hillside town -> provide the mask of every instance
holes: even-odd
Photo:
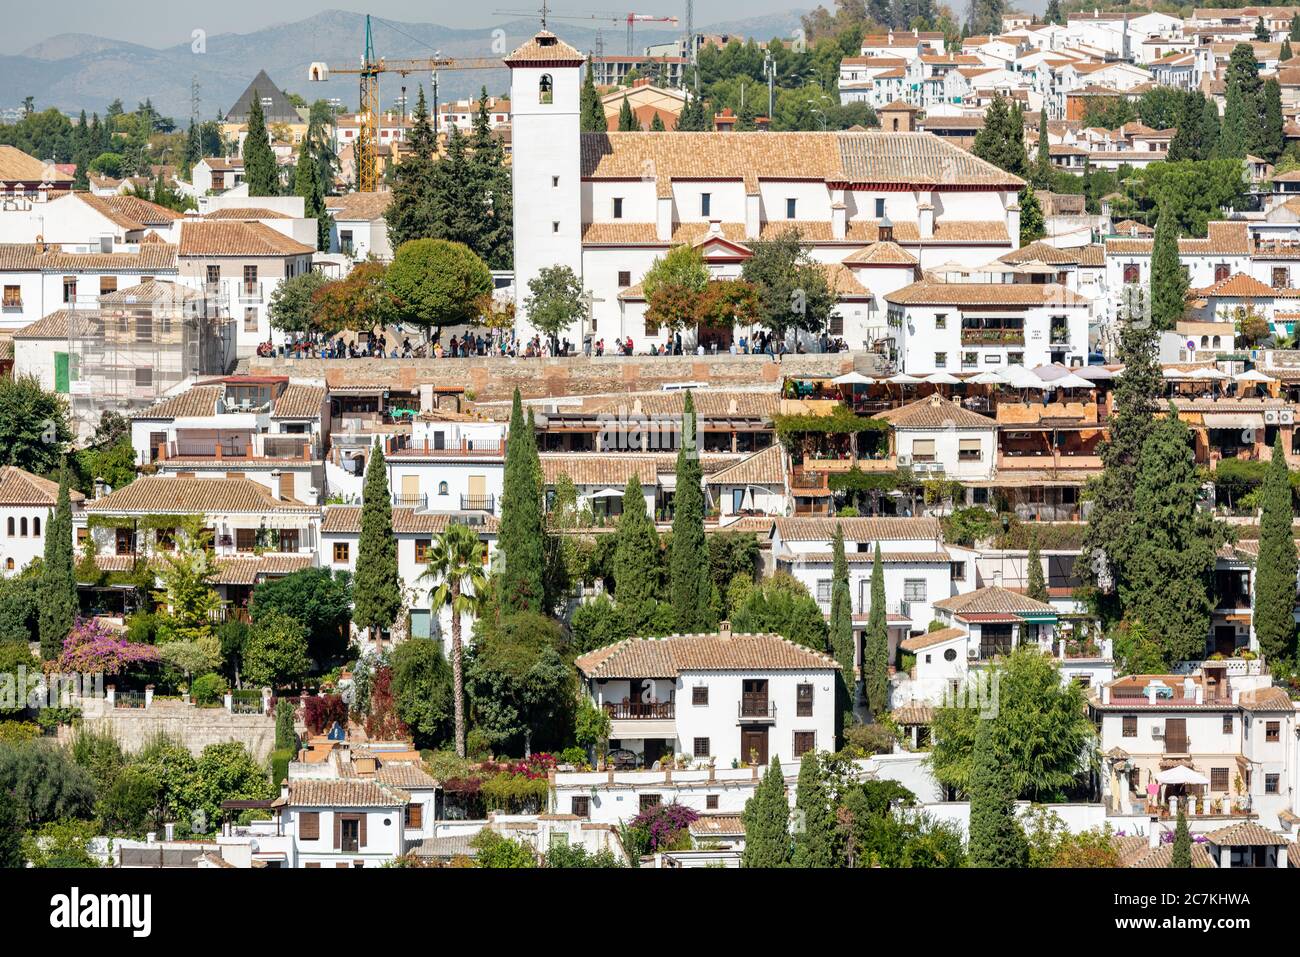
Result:
[[[247,88],[214,119],[175,124],[149,103],[71,118],[34,100],[0,134],[0,867],[109,869],[486,868],[1280,868],[1300,866],[1300,65],[1300,7],[1191,8],[1181,16],[1126,2],[1119,13],[1052,0],[1042,16],[979,0],[968,9],[871,1],[809,12],[797,37],[772,40],[694,32],[636,52],[612,56],[565,41],[566,15],[552,10],[511,48],[480,59],[384,60],[366,17],[362,60],[280,77],[247,63]],[[473,98],[439,100],[436,71],[498,70]],[[310,101],[311,82],[356,75],[356,102]]]

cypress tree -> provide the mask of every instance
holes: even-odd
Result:
[[[19,820],[17,805],[13,794],[7,787],[0,787],[0,869],[21,869],[25,864],[21,849],[23,830]]]
[[[1055,24],[1064,25],[1065,19],[1060,0],[1049,0],[1044,16],[1044,22],[1048,24]]]
[[[298,743],[298,737],[294,726],[295,710],[294,704],[289,699],[281,698],[276,702],[275,717],[275,750],[296,750]]]
[[[1093,507],[1085,527],[1082,554],[1075,566],[1086,586],[1093,588],[1098,612],[1111,621],[1119,615],[1117,588],[1125,577],[1125,567],[1131,555],[1133,544],[1140,530],[1133,503],[1138,463],[1145,443],[1154,426],[1153,413],[1165,381],[1157,357],[1157,332],[1144,315],[1140,289],[1133,289],[1122,306],[1119,355],[1124,369],[1117,378],[1113,399],[1115,412],[1111,415],[1109,436],[1099,449],[1104,467],[1092,494]]]
[[[833,653],[841,668],[840,678],[846,699],[845,703],[851,707],[856,697],[856,680],[854,672],[855,656],[850,584],[842,529],[837,522],[832,543],[833,562],[830,625],[830,640]]]
[[[657,111],[652,118],[651,122],[649,125],[649,131],[654,132],[664,132],[666,129],[660,115]]]
[[[615,595],[619,606],[636,634],[647,622],[648,614],[653,611],[659,576],[659,542],[656,530],[648,515],[640,479],[634,476],[627,483],[623,498],[623,512],[618,523],[613,564]]]
[[[1288,37],[1283,40],[1280,51],[1279,58],[1279,62],[1285,62],[1292,58],[1293,52],[1290,43],[1290,38]]]
[[[279,176],[275,156],[270,145],[260,98],[255,89],[252,94],[252,104],[250,109],[247,132],[242,149],[245,171],[245,181],[248,185],[248,196],[276,196],[279,192]]]
[[[704,529],[704,504],[702,486],[702,474],[696,438],[697,421],[692,393],[688,389],[684,396],[681,430],[681,445],[677,456],[670,564],[670,595],[678,631],[683,633],[702,632],[714,627],[709,555]]]
[[[1300,12],[1296,12],[1291,19],[1288,36],[1288,40],[1300,42]]]
[[[64,641],[72,629],[78,610],[78,602],[73,551],[73,531],[67,469],[66,464],[61,468],[58,498],[53,515],[47,514],[42,573],[39,586],[40,602],[38,625],[42,659],[49,661],[59,657]]]
[[[589,60],[580,98],[580,127],[582,132],[607,132],[608,128],[602,101],[595,87],[593,68]]]
[[[1210,157],[1205,141],[1204,120],[1206,100],[1201,91],[1186,91],[1183,95],[1176,131],[1170,145],[1169,161],[1200,160]]]
[[[1217,549],[1226,539],[1222,526],[1197,505],[1202,480],[1195,462],[1188,429],[1171,403],[1165,416],[1156,423],[1142,450],[1133,497],[1133,512],[1140,522],[1120,584],[1120,596],[1127,614],[1143,625],[1169,665],[1203,655],[1213,607],[1212,585]]]
[[[530,418],[524,417],[520,393],[515,389],[510,427],[507,442],[498,547],[503,562],[501,596],[503,607],[508,611],[541,611],[545,600],[542,587],[544,565],[541,502],[540,465]]]
[[[1050,148],[1046,110],[1045,105],[1040,111],[1040,116],[1036,162],[1033,179],[1034,187],[1040,189],[1050,189],[1053,178],[1053,171],[1050,159]]]
[[[1297,567],[1297,556],[1292,526],[1293,517],[1292,494],[1280,429],[1260,495],[1262,507],[1259,553],[1256,568],[1253,605],[1255,630],[1261,651],[1267,661],[1295,659],[1296,629],[1294,619]]]
[[[1184,314],[1188,281],[1179,257],[1176,218],[1162,206],[1157,221],[1151,259],[1151,320],[1158,331],[1173,330]]]
[[[325,208],[323,179],[318,168],[312,151],[308,145],[308,139],[304,139],[300,149],[295,171],[294,194],[304,199],[304,216],[308,218],[316,218],[318,226],[317,250],[328,251],[329,245],[329,231],[328,214]]]
[[[864,678],[864,690],[871,713],[878,718],[888,710],[888,636],[885,593],[881,548],[877,541],[873,557],[871,587],[871,604],[865,641],[863,674]]]
[[[1174,839],[1169,867],[1183,869],[1191,868],[1192,864],[1191,857],[1192,844],[1191,837],[1183,807],[1180,805],[1178,813]]]
[[[384,454],[380,441],[375,439],[364,480],[361,527],[354,584],[354,603],[353,620],[357,627],[366,629],[372,638],[376,629],[390,629],[402,607],[401,589],[392,519],[392,508]]]
[[[1023,831],[1015,815],[1014,794],[1003,764],[999,761],[993,741],[992,720],[979,720],[975,739],[969,792],[970,808],[969,837],[969,855],[971,866],[989,868],[1022,868],[1028,866],[1028,845]]]
[[[837,834],[835,814],[820,760],[813,750],[802,755],[796,790],[796,825],[793,836],[794,846],[791,862],[792,866],[803,868],[831,868],[837,864]]]
[[[1259,156],[1271,163],[1275,162],[1285,148],[1280,84],[1275,77],[1271,77],[1264,82],[1261,93],[1261,102],[1259,134],[1254,152]]]
[[[745,844],[740,865],[747,868],[773,868],[790,866],[791,850],[789,830],[789,809],[784,779],[778,759],[774,757],[753,795],[746,803],[741,816],[745,831]]]
[[[501,138],[491,131],[487,91],[484,86],[481,90],[478,110],[468,145],[469,154],[466,166],[469,182],[469,204],[475,219],[473,231],[465,241],[493,269],[510,268],[513,256],[513,216],[511,178]]]
[[[439,238],[440,219],[435,204],[436,154],[436,137],[431,123],[423,88],[419,86],[411,131],[406,139],[411,151],[394,170],[391,200],[385,214],[393,250],[411,239],[428,238]]]
[[[1271,33],[1261,14],[1255,26],[1254,35],[1255,39],[1262,42],[1267,42],[1271,40]]]
[[[1262,123],[1263,115],[1262,86],[1253,49],[1247,42],[1234,46],[1226,72],[1225,105],[1216,156],[1220,158],[1242,158],[1248,153],[1257,151],[1263,136]]]
[[[631,108],[627,95],[625,93],[621,106],[618,121],[618,129],[621,132],[634,131],[640,131],[641,128]]]
[[[1035,600],[1045,603],[1049,602],[1049,595],[1045,581],[1037,531],[1035,530],[1032,536],[1027,558],[1028,568],[1028,579],[1027,596]]]

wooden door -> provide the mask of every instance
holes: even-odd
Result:
[[[768,727],[741,727],[741,758],[745,763],[753,760],[760,765],[766,765],[768,761]]]
[[[287,499],[294,498],[294,473],[287,471],[282,471],[279,477],[279,494],[282,499]]]
[[[766,717],[768,712],[768,682],[764,679],[747,679],[743,681],[742,698],[742,715]]]

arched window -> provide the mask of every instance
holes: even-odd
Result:
[[[8,558],[5,564],[6,570],[11,571],[15,570],[15,560],[12,558]]]
[[[7,533],[9,537],[13,537],[15,534],[15,517],[9,517],[7,521]]]
[[[544,104],[551,104],[553,101],[553,84],[551,74],[544,74],[540,77],[539,84],[539,103]]]
[[[41,521],[39,517],[33,517],[33,535],[39,537],[41,534]]]
[[[1201,345],[1202,349],[1208,348],[1209,342],[1208,336],[1201,336]]]
[[[1213,348],[1217,349],[1221,348],[1221,337],[1217,335],[1213,337],[1212,344]]]
[[[20,519],[20,533],[22,537],[28,537],[28,521],[26,517]]]
[[[439,483],[438,490],[438,494],[441,496],[445,496],[449,494],[449,487],[447,481],[443,481]]]

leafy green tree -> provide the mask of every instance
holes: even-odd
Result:
[[[494,831],[485,828],[475,835],[470,842],[476,851],[474,862],[476,867],[496,869],[525,869],[538,867],[535,853],[526,844],[502,836]]]
[[[872,714],[878,716],[884,714],[888,709],[888,635],[885,593],[881,549],[877,541],[873,558],[871,585],[871,603],[865,640],[863,672],[866,698]]]
[[[1027,245],[1043,238],[1046,234],[1046,225],[1041,206],[1034,190],[1027,186],[1020,191],[1019,198],[1019,204],[1021,209],[1020,228],[1020,242],[1022,246]]]
[[[571,267],[564,265],[552,265],[541,269],[528,283],[529,294],[523,304],[528,320],[535,328],[549,336],[554,348],[560,335],[568,330],[587,313],[582,283]]]
[[[47,516],[44,556],[39,588],[40,600],[39,616],[41,655],[44,660],[54,660],[61,650],[63,641],[71,630],[78,610],[77,590],[73,556],[73,530],[67,470],[65,466],[61,471],[56,509],[52,515]]]
[[[784,338],[791,329],[818,333],[823,330],[836,306],[836,299],[829,286],[825,272],[813,259],[797,228],[789,228],[770,240],[756,240],[749,243],[751,255],[742,267],[741,278],[756,288],[758,295],[758,322],[778,338]]]
[[[0,789],[0,869],[18,869],[24,866],[24,857],[22,853],[22,841],[24,833],[19,821],[13,796],[6,789]]]
[[[1116,381],[1108,439],[1099,447],[1104,470],[1086,489],[1093,506],[1085,530],[1081,556],[1075,565],[1085,586],[1091,590],[1097,611],[1110,621],[1119,617],[1118,593],[1137,538],[1141,533],[1141,519],[1135,511],[1133,498],[1137,482],[1138,464],[1147,438],[1154,428],[1154,411],[1165,381],[1157,357],[1157,333],[1150,321],[1145,319],[1141,305],[1129,299],[1121,315],[1120,354],[1123,369]]]
[[[1151,302],[1152,320],[1159,331],[1174,330],[1176,323],[1183,319],[1188,281],[1179,257],[1176,229],[1172,217],[1162,213],[1157,220],[1151,265]]]
[[[32,562],[16,576],[0,580],[0,646],[21,643],[25,647],[32,635],[39,633],[39,621],[41,578],[41,562]]]
[[[269,579],[254,589],[251,604],[254,623],[271,612],[281,612],[301,624],[306,631],[309,654],[323,671],[346,655],[349,643],[353,596],[351,577],[348,572],[332,572],[326,568],[307,568],[283,577]]]
[[[618,119],[618,129],[621,132],[636,131],[641,131],[641,127],[634,114],[631,108],[626,93],[623,98]]]
[[[330,336],[344,330],[363,331],[369,332],[399,321],[403,314],[403,304],[388,283],[389,267],[378,261],[368,260],[356,264],[343,279],[326,282],[311,293],[308,331]]]
[[[28,701],[27,696],[28,686],[22,683],[26,676],[40,676],[42,662],[31,653],[26,637],[20,640],[10,641],[0,641],[0,701],[3,705],[0,709],[0,719],[21,718],[26,710]]]
[[[500,600],[504,611],[541,611],[544,604],[543,575],[543,537],[541,471],[531,419],[524,417],[520,393],[515,389],[506,450],[498,544],[501,566]]]
[[[297,751],[299,741],[295,726],[295,707],[293,702],[286,698],[281,698],[276,702],[275,713],[275,750]]]
[[[692,393],[687,389],[684,398],[680,435],[681,445],[677,455],[670,565],[670,598],[676,615],[678,630],[683,633],[702,632],[714,626],[712,594],[708,548],[704,530],[704,503],[701,466],[697,441],[697,420]]]
[[[101,796],[97,806],[98,813],[108,832],[132,837],[140,837],[158,825],[157,810],[161,786],[159,781],[145,768],[128,764]]]
[[[972,0],[969,10],[968,25],[972,35],[999,35],[1002,30],[1002,18],[1007,9],[1005,0]]]
[[[377,438],[371,452],[364,483],[361,527],[353,592],[354,596],[353,621],[356,627],[366,629],[373,637],[376,630],[382,631],[391,628],[402,607],[401,587],[397,564],[396,541],[393,531],[391,502],[383,450]]]
[[[592,63],[589,60],[580,96],[580,126],[581,132],[590,132],[603,133],[608,131],[603,103],[595,87]]]
[[[1141,517],[1140,535],[1136,537],[1120,583],[1120,595],[1127,613],[1145,625],[1153,640],[1161,646],[1168,664],[1201,656],[1208,635],[1213,604],[1213,576],[1217,550],[1227,539],[1226,528],[1198,506],[1197,497],[1201,483],[1187,427],[1171,404],[1166,416],[1156,423],[1142,450],[1133,497],[1134,514]]]
[[[503,752],[531,754],[533,747],[557,749],[572,741],[572,723],[577,697],[576,675],[566,656],[566,643],[561,628],[551,617],[525,610],[502,618],[499,624],[488,614],[477,620],[474,642],[466,656],[466,676],[472,723],[476,733]]]
[[[1044,575],[1037,531],[1032,534],[1027,557],[1028,570],[1027,593],[1028,597],[1041,602],[1048,603],[1050,598],[1046,585]]]
[[[418,747],[434,747],[444,742],[454,728],[453,683],[452,670],[438,641],[422,638],[412,638],[396,646],[391,655],[392,687],[399,718],[411,731]]]
[[[1225,75],[1226,87],[1222,126],[1216,155],[1221,158],[1243,158],[1249,153],[1257,151],[1263,135],[1261,126],[1263,117],[1262,84],[1253,48],[1247,43],[1239,43],[1233,49]]]
[[[452,523],[434,542],[424,574],[438,584],[430,597],[431,607],[437,611],[447,607],[451,617],[451,670],[452,674],[455,748],[459,757],[465,757],[465,740],[466,722],[464,706],[462,619],[465,614],[477,615],[488,583],[483,570],[485,546],[474,531],[465,525]]]
[[[181,533],[175,539],[175,549],[170,553],[162,553],[153,570],[161,588],[153,594],[155,601],[168,611],[160,623],[157,637],[160,643],[175,642],[195,642],[206,649],[214,665],[220,662],[219,646],[213,632],[213,619],[222,602],[213,585],[217,566],[202,534]]]
[[[1254,31],[1254,36],[1256,40],[1263,42],[1269,42],[1271,39],[1271,32],[1265,23],[1262,14],[1258,19]]]
[[[330,280],[321,272],[311,270],[296,276],[286,279],[277,285],[268,304],[268,314],[272,327],[288,332],[308,332],[316,329],[313,298],[318,289],[330,284]]]
[[[398,248],[387,273],[388,286],[399,301],[405,318],[427,329],[472,323],[479,315],[475,300],[492,292],[492,276],[485,262],[466,245],[441,239],[417,239],[406,242]]]
[[[88,818],[92,814],[95,797],[93,781],[88,773],[72,761],[67,752],[49,742],[38,739],[15,744],[0,744],[0,791],[12,796],[19,826],[26,829],[67,818]]]
[[[644,494],[639,477],[628,479],[623,498],[623,511],[617,528],[613,567],[618,605],[633,633],[640,633],[653,611],[659,587],[661,554],[657,532],[647,513]]]
[[[1292,524],[1294,515],[1290,473],[1286,463],[1282,436],[1279,430],[1260,497],[1262,509],[1258,559],[1256,565],[1253,602],[1254,626],[1260,650],[1267,661],[1294,660],[1296,655],[1296,628],[1294,616],[1297,570],[1297,556]]]
[[[582,603],[573,613],[570,620],[570,631],[571,649],[577,655],[611,645],[633,635],[634,630],[641,636],[656,629],[635,629],[629,623],[643,612],[633,608],[630,614],[626,614],[610,600],[607,594],[601,594],[591,601]],[[656,611],[663,606],[656,602]],[[670,621],[668,631],[672,630]]]
[[[986,726],[992,735],[998,763],[1004,767],[1014,796],[1035,801],[1060,801],[1082,786],[1095,748],[1095,730],[1087,717],[1085,693],[1074,683],[1062,683],[1058,666],[1034,647],[1022,646],[994,665],[989,674],[970,678],[967,697],[991,703],[996,692],[996,716],[982,719],[980,707],[942,707],[935,710],[931,771],[939,783],[971,794],[973,787],[975,742],[977,734]]]
[[[1276,77],[1270,77],[1264,82],[1261,94],[1261,124],[1256,142],[1256,154],[1273,164],[1281,156],[1285,143],[1280,85]]]
[[[410,134],[406,139],[411,151],[392,172],[392,197],[385,215],[393,248],[398,248],[412,240],[438,237],[439,213],[435,203],[435,181],[437,177],[436,138],[431,122],[422,84],[419,88]]]
[[[1005,765],[1001,762],[994,740],[992,722],[978,721],[969,786],[970,804],[969,842],[971,865],[978,867],[1005,868],[1022,868],[1028,865],[1028,845],[1023,831],[1016,817],[1014,802],[1015,792]]]
[[[39,475],[50,475],[58,469],[72,439],[72,434],[68,422],[68,406],[63,396],[44,391],[35,376],[19,376],[12,378],[0,376],[0,465],[14,466]]]
[[[792,851],[789,829],[789,809],[784,778],[778,759],[774,758],[761,780],[753,795],[746,803],[741,816],[745,832],[745,846],[742,852],[741,866],[749,868],[773,868],[790,866]]]
[[[840,679],[845,691],[845,704],[851,706],[856,696],[855,665],[855,652],[849,572],[845,552],[842,527],[837,522],[832,542],[832,584],[830,622],[830,643],[835,657],[840,666]]]
[[[305,677],[310,668],[307,634],[299,621],[280,611],[272,611],[260,615],[251,628],[243,652],[243,672],[246,679],[253,684],[276,688],[293,685]]]
[[[275,156],[271,148],[260,98],[258,92],[254,90],[242,152],[244,161],[244,180],[248,187],[248,196],[253,197],[278,195],[280,191],[280,177]]]
[[[732,625],[735,632],[754,633],[775,633],[795,643],[821,653],[827,651],[827,625],[820,607],[802,582],[785,572],[779,572],[749,589],[732,613]]]
[[[1192,845],[1190,832],[1183,807],[1180,805],[1178,813],[1175,834],[1169,868],[1190,869],[1192,865],[1191,855]]]
[[[822,762],[817,752],[809,751],[802,755],[796,791],[795,813],[797,825],[793,837],[794,846],[791,862],[792,866],[804,868],[829,868],[837,865],[839,856],[834,804],[826,784]]]
[[[1044,16],[1044,22],[1048,24],[1064,25],[1066,21],[1062,8],[1061,0],[1049,0]]]
[[[1024,147],[1023,118],[1018,106],[1008,107],[1006,100],[996,93],[985,113],[984,124],[976,136],[971,151],[978,157],[1013,175],[1024,176],[1027,172],[1027,158]]]
[[[203,749],[182,791],[182,801],[187,810],[192,829],[197,833],[213,833],[222,819],[221,802],[227,800],[265,800],[274,796],[273,788],[266,770],[256,762],[242,743],[235,741],[209,745]]]

